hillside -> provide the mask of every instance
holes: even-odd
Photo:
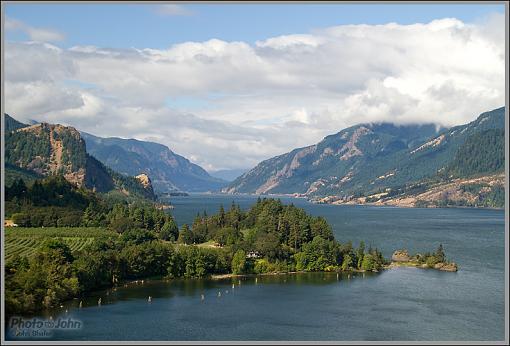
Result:
[[[505,167],[504,165],[505,159],[505,133],[503,129],[488,129],[472,135],[468,137],[464,143],[458,149],[453,159],[448,166],[448,173],[454,176],[464,177],[476,174],[480,174],[503,171]]]
[[[22,174],[26,177],[29,171],[38,176],[45,176],[62,175],[66,180],[79,187],[84,187],[99,192],[107,192],[113,190],[119,190],[126,194],[132,194],[151,199],[155,199],[152,189],[147,189],[135,178],[121,175],[106,167],[92,156],[87,153],[85,143],[80,134],[75,128],[56,124],[43,123],[19,128],[5,134],[5,149],[6,171],[11,176]],[[8,167],[18,167],[14,169]]]
[[[476,207],[499,208],[504,207],[505,199],[505,176],[503,172],[498,174],[488,175],[469,178],[459,178],[425,181],[410,185],[402,189],[389,189],[380,193],[367,194],[364,196],[352,196],[341,197],[337,196],[315,197],[314,201],[318,203],[335,204],[366,204],[405,207]]]
[[[160,193],[174,191],[189,191],[193,192],[218,190],[227,183],[223,180],[212,177],[202,168],[183,157],[174,153],[167,147],[161,144],[133,139],[111,138],[102,138],[83,132],[82,136],[87,145],[87,151],[104,164],[118,172],[132,176],[145,173],[150,176],[155,192]]]
[[[323,202],[350,203],[377,202],[379,196],[413,194],[427,190],[434,183],[445,184],[456,178],[466,178],[479,174],[491,175],[500,172],[504,166],[504,107],[482,114],[474,121],[467,124],[437,131],[433,125],[422,125],[362,124],[345,129],[334,135],[327,136],[318,144],[298,149],[262,162],[222,190],[227,193],[274,193],[295,194]]]
[[[437,133],[435,125],[418,125],[396,126],[392,124],[383,123],[381,124],[361,124],[343,130],[336,134],[325,137],[322,141],[317,144],[302,148],[296,149],[290,152],[262,162],[253,169],[235,180],[223,191],[230,193],[297,193],[307,195],[319,195],[328,191],[350,191],[358,188],[366,181],[384,174],[391,169],[397,154],[415,146]]]
[[[13,118],[7,114],[4,114],[5,133],[7,133],[18,129],[21,128],[29,126],[29,125],[22,123]]]

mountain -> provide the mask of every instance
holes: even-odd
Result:
[[[39,176],[61,175],[68,181],[79,187],[83,187],[100,192],[106,192],[114,190],[118,190],[126,194],[132,194],[151,199],[155,199],[153,191],[143,186],[136,178],[124,176],[106,167],[92,156],[87,153],[85,143],[80,134],[75,128],[56,124],[43,123],[19,128],[15,122],[11,122],[15,129],[5,134],[5,152],[6,170],[11,175],[17,175],[30,173]]]
[[[4,114],[5,133],[7,133],[18,129],[21,128],[29,126],[29,125],[22,123],[13,118],[7,114]]]
[[[327,202],[335,201],[340,202],[357,201],[368,196],[370,201],[379,201],[383,196],[409,193],[413,189],[426,190],[431,179],[442,179],[444,184],[447,180],[466,178],[470,175],[498,173],[504,165],[504,157],[501,153],[504,146],[504,128],[505,124],[504,107],[482,114],[473,122],[448,129],[436,129],[433,124],[425,125],[360,124],[326,137],[318,144],[298,149],[262,162],[254,168],[232,182],[223,192],[230,193],[271,193],[296,194]],[[476,160],[468,153],[476,147]],[[468,156],[472,167],[466,166]],[[497,153],[488,158],[488,152]]]
[[[285,154],[264,161],[231,183],[224,191],[230,193],[298,193],[308,195],[321,194],[326,188],[335,190],[350,189],[356,188],[359,183],[375,173],[373,169],[366,171],[366,167],[375,166],[380,167],[382,163],[391,161],[395,154],[411,148],[438,133],[435,125],[431,124],[423,125],[408,125],[398,126],[386,123],[378,124],[362,124],[350,127],[327,137],[317,144],[297,149]],[[382,171],[388,170],[385,166]]]
[[[235,179],[243,174],[249,170],[247,169],[224,169],[226,170],[209,171],[210,175],[219,179],[221,179],[227,182],[231,182],[235,180]]]
[[[144,173],[148,174],[151,178],[154,189],[157,193],[176,191],[189,191],[193,192],[218,190],[226,185],[226,181],[210,176],[204,169],[185,158],[172,152],[169,148],[161,144],[133,139],[125,139],[113,137],[109,138],[103,138],[82,132],[82,136],[86,143],[88,152],[107,166],[119,172],[132,176]]]

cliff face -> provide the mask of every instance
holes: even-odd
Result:
[[[85,143],[76,129],[60,125],[56,125],[45,123],[19,128],[6,137],[6,161],[19,167],[33,171],[44,176],[50,175],[61,174],[70,182],[80,187],[85,186],[85,181],[87,157]]]

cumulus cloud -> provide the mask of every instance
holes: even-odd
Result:
[[[50,29],[46,28],[38,28],[30,26],[18,20],[6,17],[5,20],[4,27],[6,30],[13,31],[19,30],[27,34],[29,38],[33,41],[44,42],[51,42],[62,41],[65,39],[65,35],[55,30]]]
[[[505,105],[505,77],[504,16],[495,15],[473,25],[451,18],[409,25],[391,23],[383,25],[346,25],[314,30],[309,33],[279,36],[258,41],[254,44],[213,39],[203,42],[186,42],[163,49],[148,48],[112,49],[107,47],[81,46],[64,49],[45,43],[5,43],[5,111],[21,119],[33,118],[69,124],[96,135],[130,137],[158,141],[208,169],[249,168],[262,160],[317,141],[348,126],[363,122],[388,121],[400,124],[433,122],[447,127],[471,121],[481,112]],[[81,84],[95,86],[85,89]],[[19,24],[10,22],[11,28]],[[67,80],[80,81],[71,84]]]

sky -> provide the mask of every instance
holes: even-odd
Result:
[[[258,4],[168,4],[147,5],[121,4],[9,4],[5,5],[4,38],[4,111],[22,121],[32,119],[69,125],[99,136],[114,136],[159,142],[208,170],[251,168],[262,160],[320,141],[324,137],[358,123],[387,121],[399,124],[432,122],[444,126],[463,124],[475,119],[479,113],[505,105],[505,63],[504,5],[454,5],[288,4],[284,5]]]

